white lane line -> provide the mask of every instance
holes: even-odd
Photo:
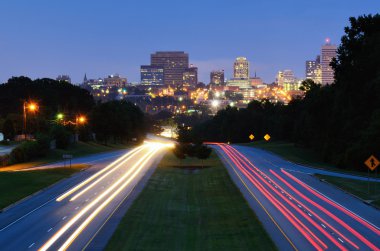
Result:
[[[326,198],[332,202],[340,206],[349,212],[353,214],[364,221],[373,226],[374,228],[379,229],[380,229],[380,227],[369,221],[362,217],[346,207],[339,203],[323,193],[312,187],[304,182],[302,183],[311,189],[318,193],[322,196]],[[285,170],[287,169],[282,168]],[[352,218],[354,217],[349,216]],[[348,214],[346,213],[345,213],[346,215]]]
[[[309,213],[308,214],[311,218],[312,215]]]
[[[36,208],[19,218],[6,226],[4,228],[0,229],[0,232],[15,224],[16,223],[29,215],[41,208],[50,202],[55,200],[57,197],[54,198],[48,201]]]
[[[30,248],[34,246],[35,244],[36,243],[32,243],[28,248]]]
[[[97,192],[95,192],[94,195],[97,195]]]
[[[340,238],[338,236],[338,240],[342,243],[344,243],[344,241]]]
[[[53,229],[51,227],[49,230],[46,231],[49,232]]]
[[[61,219],[64,220],[68,217],[66,216],[65,216]]]
[[[323,224],[320,225],[324,228],[325,228],[327,227]]]
[[[79,208],[79,206],[74,209],[76,210],[80,209]]]
[[[297,204],[299,208],[302,208],[301,205]]]
[[[88,198],[84,201],[87,202],[89,201],[89,198]]]

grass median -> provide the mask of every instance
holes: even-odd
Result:
[[[200,161],[196,159],[177,160],[172,153],[168,153],[163,159],[143,190],[122,220],[108,245],[106,250],[218,250],[276,250],[275,246],[237,188],[233,183],[218,157],[213,153],[210,159],[204,161],[205,166],[203,169]]]
[[[70,168],[60,168],[49,170],[28,171],[18,172],[0,172],[0,209],[2,209],[52,184],[53,184],[62,179],[70,176],[86,167],[86,166],[81,165]]]
[[[338,177],[329,176],[325,175],[316,175],[317,177],[346,191],[357,196],[362,199],[368,201],[372,204],[380,207],[380,182],[369,182],[362,180],[356,180]]]

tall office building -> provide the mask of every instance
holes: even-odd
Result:
[[[140,68],[141,83],[143,84],[156,85],[163,85],[164,83],[164,70],[162,67],[158,67],[149,65],[142,65]]]
[[[188,87],[195,87],[198,83],[198,68],[193,65],[189,65],[191,66],[183,73],[183,86]]]
[[[237,57],[234,63],[234,78],[237,79],[249,79],[249,63],[245,57]]]
[[[310,79],[314,81],[316,83],[321,84],[322,82],[322,73],[320,60],[320,56],[318,55],[316,59],[317,60],[307,60],[306,63],[305,73],[306,79]]]
[[[181,51],[162,51],[151,54],[151,65],[153,66],[160,67],[164,69],[164,85],[171,85],[175,87],[181,86],[183,82],[183,76],[184,72],[188,70],[189,66],[189,58],[188,54]]]
[[[215,85],[224,85],[224,70],[215,70],[210,73],[210,84]]]
[[[332,45],[330,42],[330,38],[329,40],[327,37],[325,45],[322,46],[321,55],[321,61],[322,81],[322,85],[331,84],[334,82],[334,71],[330,65],[332,59],[336,57],[336,52],[337,48],[336,45]]]
[[[282,70],[284,71],[279,71],[276,78],[276,81],[279,86],[283,86],[285,84],[294,83],[296,79],[292,70]]]

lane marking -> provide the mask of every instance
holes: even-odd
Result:
[[[79,208],[79,206],[74,209],[76,210],[80,209]]]
[[[35,245],[35,243],[33,243],[28,247],[29,249]]]
[[[49,230],[46,231],[49,232],[53,229],[51,227]]]
[[[38,207],[29,212],[16,220],[6,226],[1,229],[0,228],[0,232],[8,228],[24,218],[41,208],[52,201],[53,201],[58,197],[54,197],[56,198],[51,199]]]
[[[61,219],[64,220],[68,217],[66,216],[65,216]]]
[[[325,228],[327,227],[323,224],[320,225],[324,228]]]
[[[338,240],[342,243],[344,243],[344,241],[340,238],[338,236]]]

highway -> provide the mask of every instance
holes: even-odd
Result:
[[[90,242],[117,210],[133,193],[136,186],[146,173],[159,162],[167,148],[172,146],[168,143],[162,143],[146,142],[146,143],[129,151],[119,152],[111,154],[113,158],[109,156],[90,156],[87,160],[84,156],[80,161],[92,162],[94,166],[54,185],[43,191],[0,213],[0,250],[80,250],[88,246]]]
[[[329,172],[299,165],[289,162],[273,154],[255,148],[216,143],[212,146],[217,152],[226,166],[233,180],[257,215],[277,246],[281,250],[380,250],[380,211],[364,203],[360,200],[313,177],[311,173],[320,172],[337,176],[350,177],[350,175]]]

